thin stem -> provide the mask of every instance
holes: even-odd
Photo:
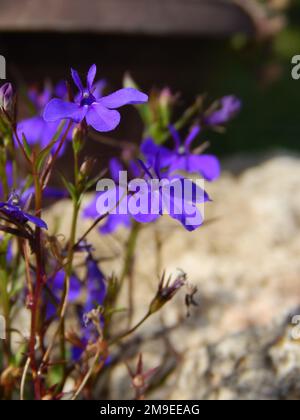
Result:
[[[152,314],[149,310],[148,312],[135,326],[111,340],[108,344],[110,346],[125,338],[135,332],[142,324],[148,320],[148,319]]]
[[[133,274],[134,268],[134,259],[137,242],[139,234],[141,227],[137,222],[134,222],[129,238],[126,245],[126,253],[124,261],[124,264],[120,280],[120,290],[123,285],[126,278],[128,277],[128,329],[132,322],[133,317],[134,313],[134,300],[133,296],[134,288],[134,278]]]
[[[63,360],[65,360],[65,356],[66,351],[65,346],[65,316],[67,308],[70,289],[70,278],[72,274],[73,266],[74,253],[75,251],[74,247],[76,239],[78,218],[80,209],[80,199],[76,196],[73,201],[73,212],[70,237],[68,247],[67,264],[65,270],[65,280],[63,294],[59,312],[59,320],[58,327],[54,334],[50,343],[43,357],[42,363],[40,368],[48,362],[51,353],[55,343],[56,338],[60,335],[60,339],[61,355]],[[78,154],[74,149],[74,174],[76,190],[78,190],[79,175],[78,164]],[[65,377],[65,371],[64,374]]]
[[[25,365],[23,371],[21,380],[20,391],[20,400],[23,401],[24,399],[24,394],[26,381],[26,377],[29,369],[31,360],[30,357],[28,357]]]
[[[141,226],[141,225],[136,222],[134,222],[133,226],[126,245],[126,253],[124,261],[123,270],[122,270],[120,282],[122,287],[122,285],[132,267],[138,236],[140,232]]]
[[[3,342],[4,352],[7,360],[7,366],[9,366],[11,354],[11,345],[10,340],[11,342],[10,320],[10,300],[8,290],[8,277],[6,272],[2,269],[0,269],[0,275],[1,279],[0,284],[0,294],[3,308],[3,312],[5,320],[6,328],[6,338]]]
[[[82,391],[92,375],[96,365],[97,364],[101,354],[102,350],[100,346],[96,354],[88,371],[84,378],[79,387],[72,398],[71,399],[72,401],[76,400]]]
[[[34,385],[36,399],[41,399],[41,382],[39,373],[37,370],[37,365],[35,353],[36,340],[40,305],[40,297],[42,289],[44,276],[43,272],[42,263],[42,259],[41,230],[37,225],[35,234],[36,248],[36,283],[34,291],[31,314],[31,330],[29,348]],[[35,212],[37,217],[41,217],[42,195],[38,174],[34,172],[35,196]]]
[[[74,246],[74,250],[79,246],[81,242],[85,240],[87,237],[100,222],[106,218],[109,214],[110,213],[107,213],[103,215],[98,217],[93,223],[90,227],[80,238],[76,243]]]
[[[49,179],[49,175],[51,174],[53,167],[62,149],[67,138],[69,132],[74,122],[70,121],[66,130],[64,134],[61,138],[60,142],[55,152],[51,161],[45,171],[42,178],[42,184],[44,188],[47,185],[44,185],[47,179]]]
[[[68,299],[70,288],[70,278],[72,271],[74,252],[74,246],[76,234],[77,227],[77,223],[79,212],[79,204],[74,204],[72,224],[71,232],[71,236],[69,246],[69,250],[67,260],[68,262],[66,268],[66,276],[63,295],[61,304],[59,312],[59,322],[58,327],[52,337],[52,339],[43,357],[41,367],[47,363],[55,343],[55,341],[58,335],[62,330],[61,329],[64,322],[64,319],[67,307]]]

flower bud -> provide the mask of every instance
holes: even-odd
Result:
[[[83,148],[86,134],[86,127],[82,124],[78,124],[74,129],[72,135],[72,142],[74,151],[78,154],[82,149]]]
[[[80,174],[83,179],[84,179],[88,178],[91,174],[96,163],[96,159],[91,158],[87,158],[83,163],[80,168]]]
[[[14,101],[14,94],[13,89],[11,83],[5,83],[0,89],[0,108],[3,108],[6,112],[10,112],[12,110]]]

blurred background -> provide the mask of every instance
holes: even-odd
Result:
[[[225,95],[234,94],[243,100],[243,109],[239,116],[232,121],[225,135],[210,132],[211,150],[223,159],[225,170],[220,180],[206,187],[215,201],[207,207],[206,220],[211,222],[195,233],[185,232],[168,219],[144,231],[137,247],[135,300],[137,321],[143,314],[151,293],[157,289],[156,271],[159,264],[169,273],[174,273],[179,267],[188,272],[189,280],[198,287],[197,305],[187,321],[185,308],[180,298],[163,313],[161,324],[170,328],[170,339],[158,334],[141,348],[149,367],[161,365],[170,370],[170,380],[157,393],[158,398],[227,399],[251,398],[300,399],[300,343],[291,341],[290,329],[291,315],[300,313],[300,262],[299,258],[300,240],[300,182],[299,145],[300,81],[292,80],[292,56],[300,54],[300,0],[70,0],[0,0],[0,53],[7,58],[7,77],[19,86],[38,83],[42,87],[46,77],[55,82],[69,78],[71,65],[84,74],[92,63],[97,63],[99,72],[97,77],[107,79],[109,91],[122,87],[124,74],[128,71],[143,91],[169,86],[174,93],[181,92],[178,114],[191,105],[198,94],[207,93],[212,101]],[[126,242],[118,231],[116,238],[102,237],[96,231],[93,240],[98,257],[109,256],[116,247],[114,272],[119,273]],[[135,108],[128,107],[122,111],[122,124],[110,135],[118,139],[138,141],[143,130]],[[62,200],[50,209],[46,219],[50,226],[60,221],[60,232],[66,236],[69,229],[71,204]],[[125,367],[113,377],[114,398],[124,398],[130,390],[127,379],[128,374]],[[90,152],[104,160],[116,153],[116,149],[91,141],[87,146]],[[172,369],[178,365],[178,354],[185,356],[178,374],[171,376]],[[67,170],[72,161],[65,156],[60,163],[62,170]],[[145,332],[156,331],[157,319],[147,325]],[[108,258],[103,270],[112,273],[112,261]],[[273,327],[272,320],[278,316],[281,326]],[[168,364],[170,351],[174,367]],[[81,224],[82,233],[88,228]],[[269,327],[267,332],[259,327]]]
[[[108,78],[111,88],[119,88],[124,74],[127,70],[146,92],[153,86],[160,87],[167,85],[175,92],[182,92],[180,105],[183,109],[191,103],[197,94],[207,92],[212,99],[227,94],[235,94],[241,97],[244,105],[241,115],[235,120],[225,136],[212,142],[214,151],[219,155],[227,155],[237,153],[299,148],[299,134],[298,119],[300,98],[296,82],[291,77],[291,57],[300,52],[300,1],[282,0],[90,0],[86,2],[79,0],[52,0],[47,2],[35,0],[0,0],[0,53],[7,58],[8,78],[19,83],[42,83],[46,76],[55,81],[69,77],[69,70],[71,66],[85,72],[89,65],[96,62],[101,73],[100,77]],[[139,135],[139,127],[131,122],[132,110],[127,110],[128,116],[113,136],[132,139]]]

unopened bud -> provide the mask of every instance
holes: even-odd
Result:
[[[5,83],[0,89],[0,108],[3,108],[6,112],[10,112],[12,110],[14,102],[14,94],[13,89],[11,83]]]
[[[80,174],[82,178],[87,178],[90,176],[93,169],[95,165],[96,161],[96,159],[90,158],[88,159],[86,159],[81,166],[80,170]]]
[[[79,153],[81,150],[84,144],[84,141],[86,133],[86,128],[82,123],[74,128],[72,135],[72,140],[73,148],[76,153]]]

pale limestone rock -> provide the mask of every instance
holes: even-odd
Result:
[[[206,207],[207,225],[193,233],[185,232],[177,223],[166,217],[154,226],[147,226],[141,234],[136,253],[135,286],[135,320],[139,320],[145,312],[157,286],[157,257],[155,237],[158,233],[163,243],[161,255],[161,268],[172,274],[179,267],[188,273],[189,280],[199,287],[199,307],[192,310],[192,318],[185,320],[184,296],[179,296],[163,310],[161,316],[155,315],[139,332],[147,338],[162,325],[171,327],[181,322],[180,327],[172,331],[169,338],[175,350],[185,355],[176,372],[170,376],[167,388],[151,394],[155,397],[225,399],[256,397],[261,398],[288,398],[298,393],[299,383],[294,378],[293,370],[299,363],[299,345],[285,337],[284,344],[270,344],[265,334],[275,340],[282,334],[287,334],[288,320],[281,329],[271,326],[274,318],[285,316],[296,306],[300,304],[300,199],[300,159],[290,156],[278,156],[250,168],[236,176],[227,171],[218,182],[206,186],[214,201]],[[103,258],[116,255],[115,260],[103,263],[103,269],[108,275],[113,271],[119,274],[122,264],[123,247],[128,233],[123,230],[110,237],[101,237],[95,232],[90,237],[96,248],[96,255]],[[161,362],[166,347],[160,338],[142,346],[146,363],[151,368]],[[67,235],[70,224],[70,204],[66,201],[60,203],[50,210],[47,216],[51,231],[53,217],[62,218],[59,231]],[[124,368],[118,368],[112,378],[114,396],[123,398],[131,396],[128,377]],[[81,221],[79,228],[81,234],[89,226],[89,222]],[[208,371],[210,379],[206,379]]]

